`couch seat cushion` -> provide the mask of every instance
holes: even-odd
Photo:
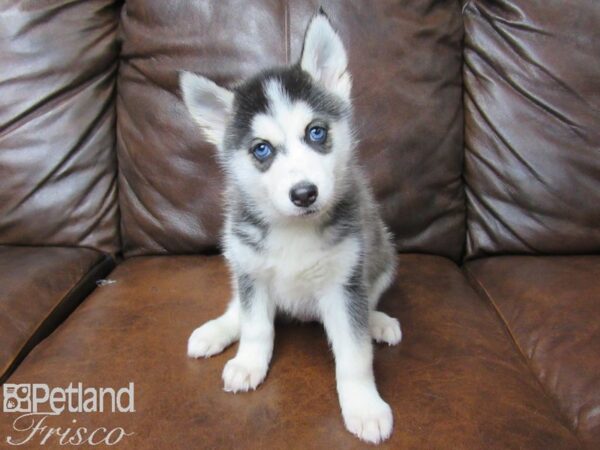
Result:
[[[518,256],[490,258],[472,262],[467,265],[468,272],[487,297],[504,322],[514,341],[547,391],[555,400],[564,416],[583,442],[593,448],[600,448],[600,255],[593,256],[537,257]]]
[[[100,278],[113,268],[112,259],[94,250],[82,248],[0,246],[0,381],[3,381],[33,346],[54,329],[88,294],[94,288],[96,278]]]
[[[365,448],[361,443],[344,430],[335,391],[333,359],[321,326],[314,324],[278,324],[274,355],[267,379],[255,392],[235,395],[222,391],[221,373],[224,363],[235,354],[235,346],[208,360],[193,360],[186,357],[186,341],[193,328],[223,312],[230,295],[229,276],[221,257],[180,256],[134,257],[121,264],[109,277],[117,282],[97,289],[52,336],[37,347],[9,380],[14,383],[42,383],[63,387],[80,382],[87,386],[120,388],[135,383],[135,413],[63,413],[48,419],[46,425],[53,427],[71,426],[72,420],[89,429],[121,427],[134,435],[124,437],[118,448]],[[397,347],[377,346],[374,366],[380,390],[395,412],[395,428],[387,448],[435,448],[488,449],[525,448],[529,449],[578,448],[578,442],[514,348],[497,316],[473,290],[460,270],[448,260],[435,256],[401,255],[398,280],[383,298],[382,309],[401,319],[405,340]],[[0,421],[0,434],[19,436],[12,428],[13,414],[5,414]]]

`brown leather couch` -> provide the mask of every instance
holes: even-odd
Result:
[[[64,413],[47,418],[48,427],[122,428],[131,434],[118,443],[119,448],[364,448],[344,429],[336,398],[332,357],[320,325],[278,324],[274,357],[267,380],[255,393],[232,395],[221,390],[220,370],[236,349],[205,361],[186,358],[186,339],[196,326],[222,312],[230,294],[227,270],[217,249],[222,181],[213,153],[185,112],[176,83],[179,69],[199,72],[221,83],[232,83],[268,65],[289,63],[298,59],[304,28],[317,7],[316,0],[130,0],[125,1],[7,0],[0,5],[0,372],[2,382],[119,387],[135,382],[135,413]],[[386,220],[396,236],[399,265],[397,281],[382,299],[382,308],[401,320],[405,337],[398,347],[376,347],[375,368],[380,390],[395,412],[394,434],[382,448],[425,449],[600,449],[600,5],[597,1],[521,0],[324,0],[324,6],[349,50],[361,161],[368,172]],[[4,412],[0,420],[0,441],[25,435],[14,431],[15,413]],[[22,447],[37,448],[41,434]],[[57,437],[50,437],[45,447],[58,448]]]

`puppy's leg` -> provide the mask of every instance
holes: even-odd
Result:
[[[240,298],[240,342],[237,355],[226,364],[222,375],[224,383],[224,390],[230,392],[247,391],[256,388],[264,379],[267,373],[273,349],[275,305],[269,297],[267,287],[263,282],[252,280],[246,276],[242,276],[239,280],[240,288],[239,292]]]
[[[399,321],[394,318],[389,316],[383,312],[379,311],[371,311],[369,314],[369,328],[371,337],[377,342],[381,343],[385,343],[389,345],[396,345],[402,340],[402,333]]]
[[[376,342],[385,343],[389,345],[396,345],[402,340],[402,334],[400,324],[398,320],[380,311],[375,311],[375,308],[378,303],[380,298],[383,293],[391,284],[393,280],[395,272],[395,265],[393,262],[389,264],[388,269],[379,276],[370,288],[369,295],[369,305],[371,309],[369,316],[369,328],[371,336]]]
[[[188,356],[194,358],[198,358],[202,357],[206,358],[221,352],[227,347],[239,339],[240,331],[240,324],[239,320],[240,310],[240,302],[237,294],[231,301],[225,313],[219,317],[206,323],[193,331],[188,341]]]
[[[390,263],[388,268],[379,275],[372,284],[368,292],[369,298],[369,304],[371,309],[375,309],[382,295],[389,287],[392,283],[394,279],[396,268],[395,264]]]
[[[373,352],[369,329],[369,307],[367,297],[360,290],[338,287],[325,294],[320,300],[322,319],[335,356],[337,389],[343,417],[347,429],[361,439],[368,442],[377,443],[387,439],[391,434],[393,423],[392,413],[389,405],[382,400],[376,388],[372,366],[373,360]]]

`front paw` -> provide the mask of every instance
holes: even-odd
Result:
[[[236,339],[235,331],[218,322],[221,319],[217,319],[208,322],[202,326],[194,330],[188,340],[187,355],[192,358],[207,358],[216,354],[220,353]]]
[[[235,357],[227,362],[224,368],[222,376],[224,384],[224,390],[228,392],[245,392],[251,390],[255,390],[259,384],[263,381],[266,376],[268,369],[268,365],[249,361],[238,357]]]
[[[396,345],[402,340],[402,333],[399,321],[395,318],[391,317],[384,313],[379,311],[373,311],[370,313],[369,322],[370,334],[375,341],[379,343],[385,343],[391,346]]]
[[[342,413],[346,428],[360,439],[367,442],[377,444],[389,438],[391,434],[393,426],[393,416],[390,406],[385,402],[381,398],[376,392],[365,395],[357,391],[355,394],[347,393],[346,397],[342,404]]]

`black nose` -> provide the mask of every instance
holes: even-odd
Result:
[[[301,207],[308,207],[316,201],[318,195],[318,191],[317,186],[311,183],[307,182],[300,182],[293,187],[290,191],[290,199],[296,206]]]

